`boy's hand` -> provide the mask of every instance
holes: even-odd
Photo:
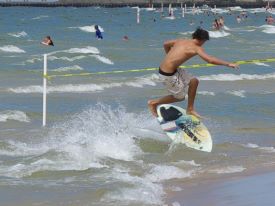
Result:
[[[228,66],[229,67],[236,69],[239,69],[239,65],[234,63],[229,63]]]

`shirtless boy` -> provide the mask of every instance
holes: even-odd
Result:
[[[194,104],[196,93],[197,88],[199,83],[199,80],[189,74],[184,70],[179,68],[179,66],[194,56],[198,55],[204,60],[209,63],[217,65],[221,65],[233,68],[238,68],[238,65],[236,64],[221,60],[207,54],[201,46],[210,38],[208,32],[200,28],[192,34],[193,39],[189,40],[182,39],[166,41],[164,44],[164,48],[166,55],[160,65],[159,69],[159,73],[160,79],[164,84],[170,95],[163,97],[159,99],[149,100],[148,103],[149,108],[153,115],[157,117],[157,113],[156,109],[158,104],[167,104],[175,102],[183,101],[188,93],[188,104],[186,110],[187,114],[193,115],[200,118],[200,115],[195,111]]]

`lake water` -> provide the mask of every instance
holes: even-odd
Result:
[[[222,31],[213,31],[211,27],[215,17],[199,11],[194,15],[189,7],[183,19],[181,8],[175,8],[174,12],[175,18],[170,18],[165,7],[163,18],[159,10],[140,9],[140,24],[136,23],[136,8],[0,8],[0,97],[0,193],[1,205],[165,205],[170,192],[183,191],[182,183],[186,181],[197,183],[204,178],[240,173],[258,168],[274,167],[275,137],[275,63],[242,64],[239,70],[234,70],[224,67],[213,67],[192,69],[188,71],[200,79],[196,107],[198,112],[208,118],[203,121],[212,134],[214,144],[212,153],[204,153],[171,143],[147,108],[147,100],[167,94],[163,86],[158,80],[157,71],[114,73],[103,75],[74,75],[68,78],[65,74],[93,73],[158,67],[164,55],[163,42],[170,39],[181,38],[190,38],[193,31],[199,26],[210,31],[211,40],[204,45],[207,53],[228,61],[273,58],[275,51],[275,25],[266,25],[265,17],[274,13],[265,13],[265,9],[246,9],[248,17],[238,24],[236,18],[243,9],[237,7],[232,9],[233,13],[229,15],[226,9],[217,9],[217,16],[224,15],[226,28]],[[48,54],[48,75],[61,75],[48,80],[47,127],[42,127],[42,88],[43,55]],[[40,41],[47,35],[51,36],[54,42],[54,47],[41,46]],[[103,32],[103,40],[96,40],[94,27],[97,23]],[[204,63],[200,58],[196,57],[186,63],[186,65]],[[185,108],[186,102],[176,104]],[[128,42],[122,39],[125,35],[129,38]]]

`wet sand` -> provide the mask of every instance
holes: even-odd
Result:
[[[179,192],[169,200],[169,205],[178,206],[245,206],[271,206],[275,205],[275,172],[270,172],[262,174],[255,174],[247,176],[228,178],[224,180],[215,181],[210,183],[206,181],[196,184],[181,187],[183,190]]]

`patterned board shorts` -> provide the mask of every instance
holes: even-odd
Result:
[[[174,96],[177,99],[184,99],[188,92],[188,88],[190,81],[190,80],[194,78],[191,74],[187,73],[184,69],[177,69],[176,73],[175,74],[171,76],[167,76],[162,74],[159,74],[160,79],[166,87],[166,88],[170,94]]]

